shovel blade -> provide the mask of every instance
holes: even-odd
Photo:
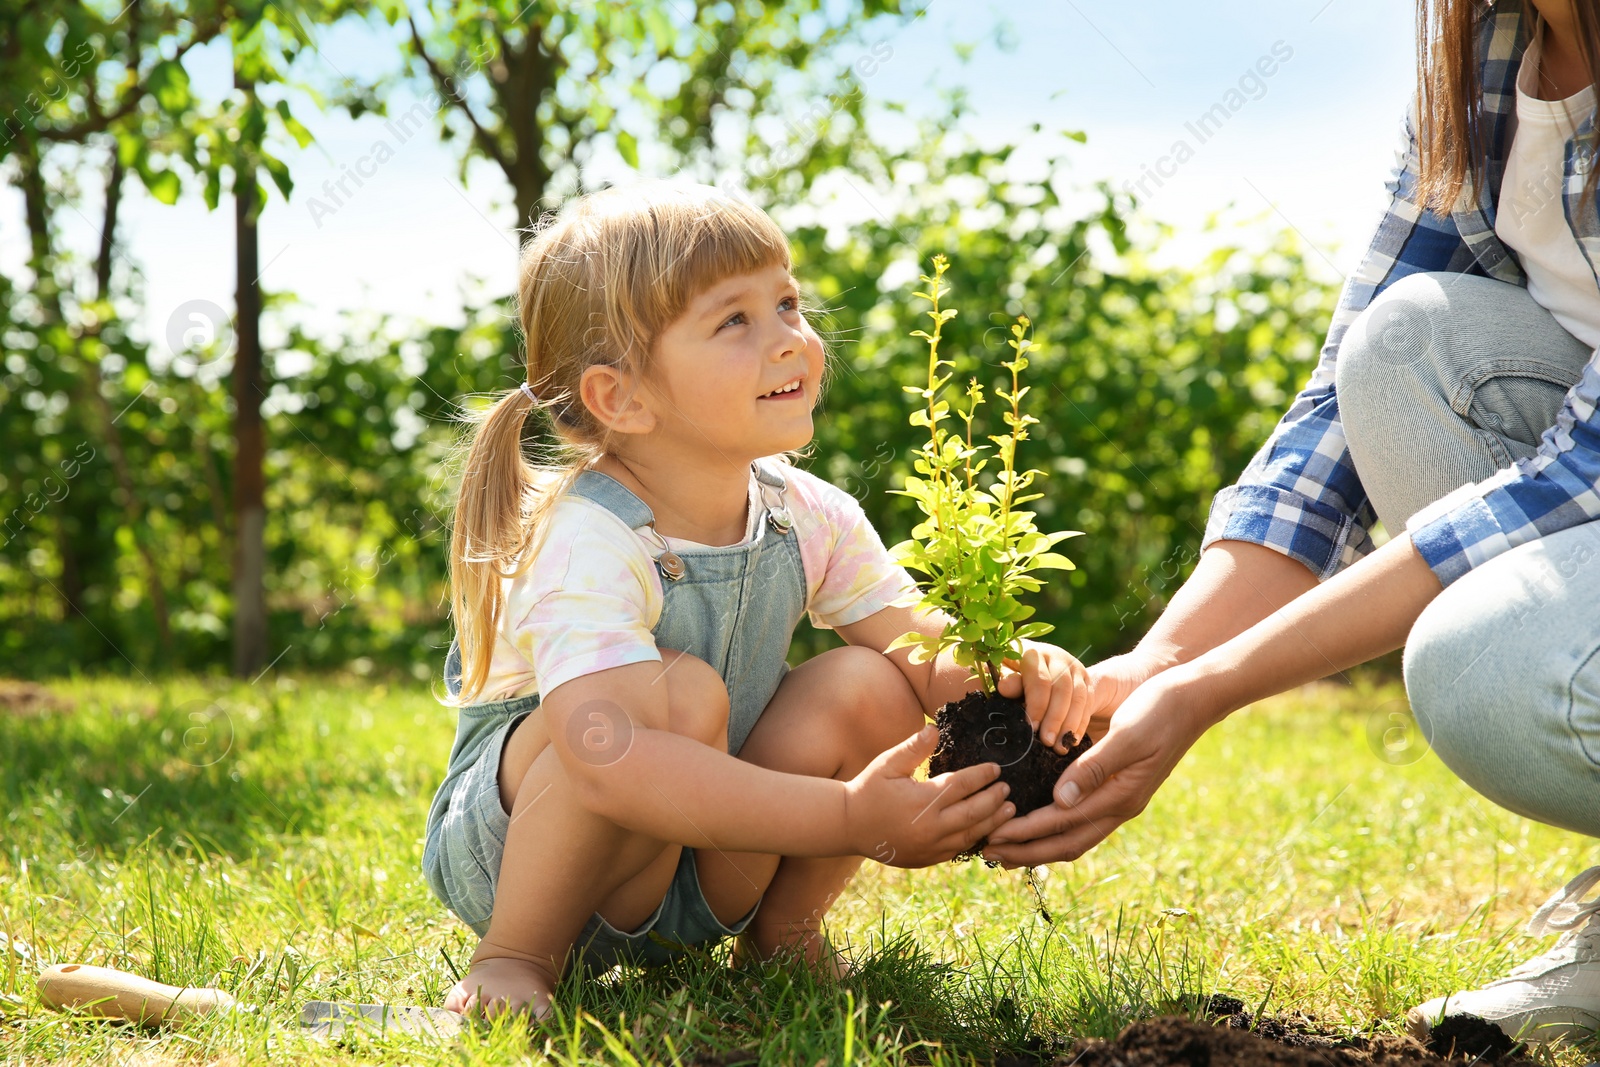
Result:
[[[376,1035],[399,1033],[445,1040],[456,1036],[461,1027],[461,1015],[440,1008],[312,1001],[303,1008],[300,1017],[300,1026],[311,1035],[336,1039],[350,1029]]]

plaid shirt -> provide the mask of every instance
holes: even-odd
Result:
[[[1526,286],[1518,261],[1494,233],[1495,212],[1510,145],[1508,121],[1514,116],[1517,72],[1529,37],[1517,3],[1502,2],[1484,24],[1480,40],[1483,132],[1489,148],[1482,189],[1467,188],[1450,216],[1442,219],[1417,207],[1418,164],[1414,106],[1407,118],[1397,164],[1387,184],[1390,201],[1369,248],[1355,273],[1346,280],[1316,369],[1270,437],[1234,485],[1219,492],[1213,502],[1201,548],[1221,538],[1263,544],[1294,558],[1325,579],[1374,549],[1369,531],[1376,518],[1353,464],[1341,425],[1334,371],[1340,344],[1349,326],[1380,292],[1403,277],[1420,272],[1469,273]],[[1444,585],[1510,548],[1600,517],[1600,356],[1597,352],[1567,396],[1555,424],[1545,431],[1537,452],[1479,483],[1463,486],[1412,516],[1407,525],[1414,545]],[[1564,191],[1566,213],[1590,266],[1600,263],[1600,213],[1593,204],[1580,216],[1577,206],[1592,158],[1582,144],[1595,125],[1591,114],[1567,144]]]

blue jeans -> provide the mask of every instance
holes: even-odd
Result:
[[[1600,838],[1600,522],[1587,522],[1504,552],[1453,583],[1423,611],[1408,636],[1403,659],[1406,691],[1421,730],[1439,757],[1470,786],[1502,807],[1542,822]],[[1466,483],[1479,481],[1534,451],[1592,354],[1519,286],[1461,274],[1417,274],[1394,283],[1350,326],[1336,366],[1340,415],[1356,470],[1379,517],[1391,532],[1399,532],[1416,511]]]

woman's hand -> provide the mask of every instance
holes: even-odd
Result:
[[[1014,821],[993,834],[984,855],[1010,866],[1077,859],[1124,822],[1140,813],[1182,756],[1209,726],[1232,710],[1400,647],[1420,613],[1441,591],[1441,583],[1406,534],[1401,534],[1361,561],[1297,597],[1247,629],[1192,660],[1163,671],[1137,687],[1111,718],[1107,733],[1061,775],[1053,805]]]
[[[1180,667],[1165,672],[1140,685],[1117,709],[1104,736],[1066,769],[1056,787],[1055,803],[1007,823],[991,834],[983,855],[1010,868],[1077,859],[1128,820],[1140,814],[1180,759],[1220,714],[1200,680]]]
[[[858,854],[895,867],[922,867],[948,860],[969,848],[1015,814],[1015,806],[1005,799],[1010,787],[996,780],[1001,768],[994,762],[978,764],[921,781],[911,776],[932,753],[938,742],[938,730],[932,724],[881,754],[846,785],[845,817],[848,836]]]
[[[1064,755],[1085,733],[1098,737],[1105,733],[1113,713],[1133,691],[1167,665],[1136,651],[1110,658],[1087,668],[1071,655],[1057,646],[1027,641],[1021,660],[1004,661],[1011,670],[1003,674],[998,684],[1001,695],[1025,699],[1027,719],[1043,744]]]

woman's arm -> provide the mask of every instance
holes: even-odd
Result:
[[[1105,719],[1139,686],[1159,672],[1192,660],[1246,630],[1316,586],[1318,580],[1304,564],[1273,549],[1245,541],[1219,540],[1206,549],[1187,581],[1180,588],[1152,628],[1132,651],[1097,663],[1089,669],[1092,685],[1091,710],[1101,721],[1101,728],[1091,733],[1103,732]]]
[[[1110,711],[1147,678],[1174,665],[1189,661],[1255,624],[1317,583],[1304,565],[1273,550],[1245,542],[1221,541],[1210,547],[1156,625],[1134,651],[1088,669],[1089,680],[1079,695],[1068,686],[1063,696],[1077,708],[1086,702],[1090,712]],[[902,648],[887,654],[906,677],[930,717],[944,704],[978,687],[978,679],[954,661],[948,650],[931,662],[911,663],[911,649]],[[848,643],[882,650],[901,634],[912,631],[933,635],[942,633],[948,621],[942,614],[891,605],[856,623],[838,626],[837,631]],[[1035,707],[1045,687],[1021,687],[1007,678],[1027,679],[1019,673],[1001,680],[1003,693],[1030,697],[1029,717],[1036,725],[1043,719],[1043,709]],[[1053,691],[1059,694],[1063,679],[1051,678]],[[1063,710],[1062,720],[1074,717]]]
[[[1064,773],[1057,787],[1056,804],[1008,823],[992,834],[985,856],[1011,866],[1077,859],[1124,822],[1140,813],[1181,757],[1206,729],[1234,710],[1256,700],[1365,661],[1402,645],[1417,617],[1443,587],[1404,534],[1368,557],[1236,636],[1187,663],[1168,669],[1137,689],[1117,712],[1106,735]]]
[[[1301,596],[1280,611],[1176,671],[1171,684],[1204,693],[1214,722],[1249,703],[1356,665],[1402,646],[1421,611],[1443,590],[1439,580],[1415,548],[1408,534],[1402,534],[1360,563]]]

